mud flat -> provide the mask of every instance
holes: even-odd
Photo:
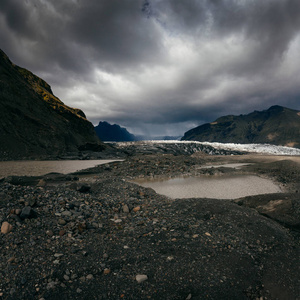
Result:
[[[117,160],[56,160],[52,160],[40,161],[37,160],[33,161],[0,161],[0,177],[15,176],[38,176],[43,175],[54,172],[66,174],[98,165],[112,162]]]
[[[300,299],[299,258],[300,202],[299,192],[300,168],[297,157],[279,157],[255,155],[225,156],[198,155],[176,155],[164,154],[132,156],[121,162],[112,162],[68,175],[59,174],[31,177],[7,177],[0,182],[0,216],[1,226],[0,245],[0,297],[4,299],[201,299]],[[204,176],[213,178],[221,176],[257,176],[271,180],[281,186],[282,193],[263,194],[239,198],[232,201],[220,199],[191,198],[185,199],[171,199],[130,181],[140,179],[174,178],[180,176]],[[237,169],[222,166],[215,168],[200,168],[209,165],[222,165],[228,163],[252,163]]]

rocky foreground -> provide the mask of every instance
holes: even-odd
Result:
[[[116,162],[68,175],[52,174],[41,177],[11,177],[3,179],[0,184],[0,220],[1,224],[0,247],[0,299],[198,299],[300,299],[300,245],[299,241],[300,219],[300,200],[299,193],[300,166],[296,158],[268,157],[256,155],[228,156],[190,155],[158,155],[133,156],[122,162]],[[256,174],[273,179],[281,185],[284,193],[249,197],[230,201],[210,199],[182,199],[173,200],[157,194],[151,189],[142,187],[132,182],[135,178],[174,177],[180,175],[192,175],[221,176],[232,174]],[[225,162],[249,162],[254,163],[239,170],[221,167],[212,169],[199,169],[201,165]]]

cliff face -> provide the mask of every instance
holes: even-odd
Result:
[[[0,159],[15,159],[33,157],[40,157],[50,155],[58,155],[70,152],[75,152],[79,150],[89,148],[85,145],[92,145],[94,149],[102,150],[105,146],[100,141],[95,133],[93,125],[86,119],[82,111],[67,106],[55,96],[53,94],[50,87],[45,81],[28,71],[13,64],[9,59],[4,52],[0,50]]]
[[[204,124],[186,132],[181,140],[189,140],[215,142],[225,142],[240,143],[244,144],[249,143],[266,143],[270,144],[288,146],[300,148],[300,112],[295,110],[279,106],[272,106],[267,110],[259,112],[258,110],[246,115],[235,116],[231,115],[222,117],[211,123]]]

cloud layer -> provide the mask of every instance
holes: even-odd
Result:
[[[124,0],[120,1],[102,0],[71,0],[67,1],[53,0],[0,0],[0,46],[15,63],[29,69],[50,83],[55,94],[68,105],[82,109],[94,124],[106,120],[126,127],[135,133],[166,134],[181,134],[188,129],[204,122],[209,122],[222,115],[246,113],[267,108],[272,105],[277,104],[300,110],[300,20],[299,16],[300,4],[299,0],[188,0]]]

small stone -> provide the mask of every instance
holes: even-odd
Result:
[[[67,210],[65,212],[64,210],[61,214],[61,215],[66,216],[72,216],[72,212]]]
[[[64,275],[63,278],[67,281],[70,279],[68,275]]]
[[[105,268],[103,272],[105,275],[109,274],[111,270],[107,268]]]
[[[61,237],[65,235],[66,231],[64,230],[60,230],[59,233],[60,238]]]
[[[67,223],[64,219],[60,218],[58,221],[58,224],[61,225],[65,225]]]
[[[190,300],[192,298],[192,294],[189,294],[186,299],[186,300]]]
[[[47,230],[46,233],[48,236],[52,237],[54,233],[53,232],[52,230]]]
[[[58,258],[64,255],[61,253],[56,253],[55,252],[54,257]]]
[[[27,206],[23,208],[21,214],[20,213],[20,218],[23,219],[23,220],[29,218],[27,219],[33,218],[37,216],[37,213],[29,206]]]
[[[15,212],[16,215],[20,215],[22,211],[21,209],[16,209]]]
[[[10,263],[14,262],[15,261],[15,257],[10,257],[12,258],[9,258],[7,262]]]
[[[77,288],[76,291],[77,293],[81,293],[83,291],[79,288]]]
[[[52,281],[48,283],[46,288],[49,290],[50,289],[54,289],[56,284],[54,281]]]
[[[206,231],[205,235],[211,237],[211,234],[207,232]]]
[[[199,234],[195,234],[194,233],[193,238],[195,238],[199,237]]]
[[[40,179],[38,183],[37,184],[38,187],[42,187],[46,185],[46,181],[44,179]]]
[[[132,209],[134,210],[132,211],[136,212],[140,210],[141,208],[142,207],[138,206]]]
[[[78,188],[78,191],[82,193],[86,193],[90,191],[91,187],[87,185],[82,185],[82,186]]]
[[[95,277],[91,274],[88,274],[86,277],[87,280],[90,280],[94,278]]]
[[[34,207],[37,203],[36,199],[35,198],[31,198],[29,201],[29,205],[30,207]]]
[[[6,234],[12,231],[12,227],[13,229],[12,225],[5,221],[5,222],[2,223],[1,229],[1,233]]]
[[[123,212],[125,213],[129,213],[130,212],[129,208],[127,204],[126,203],[123,207]]]
[[[55,260],[54,259],[53,264],[59,264],[60,261],[59,260]]]
[[[84,223],[79,223],[78,226],[78,231],[81,233],[86,230],[86,224]]]
[[[148,276],[146,275],[136,275],[136,281],[139,283],[141,283],[147,280],[148,280]]]

